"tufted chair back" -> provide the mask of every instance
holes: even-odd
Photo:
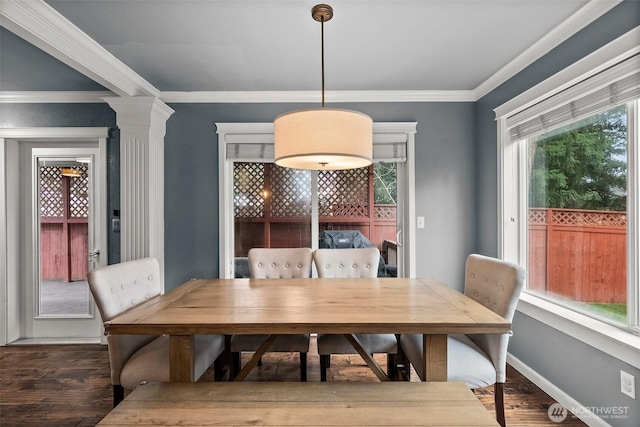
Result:
[[[378,248],[351,248],[349,249],[319,249],[314,252],[313,257],[320,278],[375,278],[378,274],[378,267],[380,259],[380,254]]]
[[[104,267],[88,272],[87,279],[91,292],[100,312],[103,323],[107,323],[117,315],[147,299],[162,293],[162,287],[158,261],[154,258],[145,258]],[[120,384],[120,374],[125,363],[136,351],[156,338],[156,335],[108,335],[108,341],[112,384],[116,385]]]
[[[312,260],[312,250],[309,248],[251,248],[248,253],[248,258],[250,274],[251,278],[310,278]]]
[[[512,321],[518,300],[525,281],[525,270],[521,266],[501,260],[476,254],[472,254],[467,257],[465,272],[465,294],[509,321]],[[496,369],[496,382],[502,383],[506,382],[506,365],[507,349],[509,338],[508,334],[493,335],[489,334],[468,335],[490,358]]]

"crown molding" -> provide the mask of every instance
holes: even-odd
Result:
[[[184,92],[162,91],[159,98],[166,103],[319,103],[321,99],[320,91],[206,91]],[[327,91],[325,95],[327,103],[368,102],[475,102],[474,91],[458,90],[428,90],[416,91],[402,90],[400,91]]]
[[[623,1],[621,0],[592,0],[567,19],[561,24],[548,33],[529,48],[519,55],[482,83],[473,90],[475,100],[478,100],[498,87],[569,38]]]
[[[506,116],[510,116],[533,106],[551,96],[562,92],[578,83],[607,69],[635,55],[640,54],[640,46],[637,42],[640,38],[640,26],[638,26],[569,66],[494,109],[496,119]]]
[[[2,0],[0,11],[0,25],[13,32],[30,43],[38,47],[64,63],[115,93],[121,96],[158,96],[160,91],[119,60],[42,0]]]
[[[227,91],[229,92],[161,92],[159,99],[165,103],[320,103],[320,92],[311,91],[305,92],[289,92],[283,91],[261,92]],[[472,91],[455,91],[358,91],[326,92],[326,99],[328,103],[369,102],[475,102]],[[17,103],[100,103],[105,102],[105,98],[114,98],[114,93],[107,91],[0,91],[0,104]]]
[[[47,139],[90,140],[102,138],[108,138],[109,134],[109,127],[103,127],[33,127],[31,128],[0,128],[0,138],[15,139]]]
[[[113,93],[108,91],[0,91],[0,103],[102,103],[105,101],[101,98],[113,96]]]

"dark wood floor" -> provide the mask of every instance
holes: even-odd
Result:
[[[110,411],[112,403],[108,351],[106,346],[94,345],[31,345],[0,347],[0,423],[3,427],[16,426],[93,426]],[[554,401],[514,369],[509,367],[505,395],[506,417],[508,426],[559,426],[548,418],[547,409]],[[263,366],[257,368],[248,376],[247,381],[299,381],[298,355],[270,353],[265,355]],[[329,381],[378,381],[358,355],[332,357],[332,367],[328,373]],[[313,339],[308,359],[308,381],[319,381],[319,359]],[[489,410],[493,411],[493,387],[476,390],[478,397]],[[570,415],[560,426],[585,426],[580,420]],[[206,373],[201,380],[210,381],[213,375],[212,371]],[[384,355],[379,362],[384,366]],[[418,381],[415,373],[411,380]]]

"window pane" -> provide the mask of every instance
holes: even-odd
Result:
[[[234,240],[235,273],[236,277],[249,277],[247,254],[252,247],[272,248],[297,247],[311,247],[311,176],[310,171],[282,168],[273,164],[259,163],[234,163]]]
[[[528,269],[528,288],[582,310],[622,323],[626,323],[626,296],[627,170],[627,113],[624,105],[593,116],[528,141],[527,151],[529,220],[528,231],[529,262]]]
[[[46,166],[42,160],[39,169],[39,180],[38,195],[40,214],[40,261],[39,316],[72,316],[89,314],[90,301],[88,284],[85,279],[89,268],[88,257],[89,191],[89,181],[88,166],[79,165],[71,161],[68,167],[54,166]]]
[[[234,163],[234,239],[235,277],[249,277],[247,257],[249,249],[256,247],[278,248],[287,247],[312,247],[311,234],[312,177],[310,171],[284,168],[268,163]],[[327,240],[325,235],[344,230],[344,236],[353,236],[353,245],[375,246],[381,251],[380,276],[397,275],[396,214],[396,163],[387,163],[359,169],[318,172],[318,216],[319,246]]]

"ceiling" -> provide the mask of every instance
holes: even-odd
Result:
[[[597,1],[579,0],[451,0],[447,1],[333,0],[334,18],[325,24],[325,70],[327,91],[474,91],[493,80],[498,84],[510,77],[505,69],[525,66],[541,55],[588,23],[586,19],[575,20]],[[45,0],[49,5],[141,77],[161,92],[232,91],[317,91],[321,88],[320,24],[311,18],[311,9],[318,1],[296,0],[275,1],[223,0],[193,1],[109,0]]]

